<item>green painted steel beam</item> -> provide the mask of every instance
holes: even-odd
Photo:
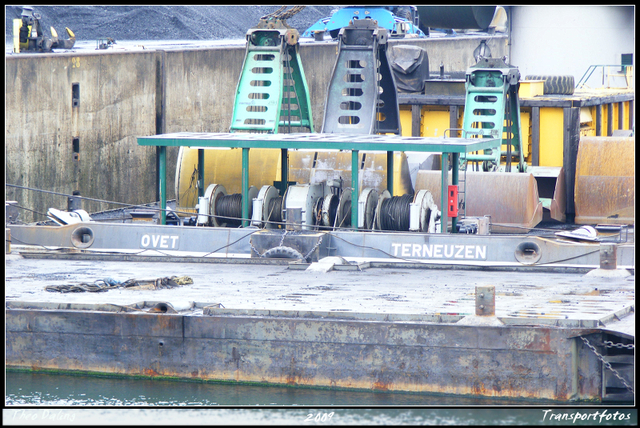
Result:
[[[359,190],[358,186],[359,182],[358,180],[359,162],[359,154],[358,150],[352,150],[352,191],[351,214],[351,226],[354,230],[358,228],[358,204]]]
[[[456,153],[465,153],[473,151],[488,149],[499,144],[498,140],[489,138],[477,139],[433,137],[404,137],[393,135],[341,134],[336,133],[330,134],[305,133],[287,134],[214,133],[213,133],[171,133],[136,138],[139,145],[173,147],[185,146],[198,149],[203,148],[223,147],[236,148],[259,148],[339,150],[380,151],[406,151]]]
[[[457,186],[459,182],[459,169],[456,167],[459,163],[459,153],[452,153],[452,162],[451,160],[452,166],[452,185]],[[457,228],[458,216],[452,218],[452,226],[451,233],[457,233],[456,228]]]
[[[160,146],[159,149],[159,168],[158,166],[159,182],[160,208],[161,208],[160,215],[160,220],[162,225],[166,225],[166,210],[167,206],[166,191],[166,147]]]
[[[242,151],[242,220],[242,226],[246,228],[249,224],[249,205],[252,201],[249,201],[249,148],[243,148]]]
[[[441,157],[441,233],[447,233],[448,221],[448,212],[447,205],[448,191],[448,180],[449,160],[448,155],[443,154]],[[455,170],[455,164],[453,164],[454,168]]]
[[[204,173],[205,158],[204,157],[204,149],[199,149],[198,152],[198,195],[199,197],[203,197],[205,192]]]
[[[394,153],[391,151],[387,151],[387,189],[393,197],[394,194]]]

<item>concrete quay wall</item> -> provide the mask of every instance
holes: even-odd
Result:
[[[136,137],[173,132],[227,132],[231,120],[236,88],[245,55],[245,46],[219,46],[221,47],[166,50],[124,50],[55,52],[51,54],[6,54],[5,119],[6,183],[26,187],[67,194],[77,190],[85,197],[131,204],[147,203],[157,200],[157,156],[154,148],[137,146]],[[316,132],[321,128],[327,89],[337,54],[337,42],[301,44],[300,53],[308,83]],[[437,71],[442,61],[446,72],[463,71],[475,62],[472,54],[481,39],[477,37],[452,37],[435,39],[413,39],[391,40],[390,44],[418,44],[427,50],[432,72]],[[6,199],[18,201],[18,205],[44,215],[49,207],[67,209],[67,199],[63,196],[7,187]],[[167,151],[168,198],[173,199],[177,149]],[[498,34],[487,42],[495,57],[507,55],[507,37]],[[92,212],[121,207],[117,205],[84,200],[83,209]],[[22,210],[19,220],[26,222],[46,220],[45,216]]]

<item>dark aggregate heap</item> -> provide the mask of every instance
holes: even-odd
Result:
[[[278,10],[280,6],[249,5],[235,6],[145,6],[33,6],[35,12],[40,14],[42,26],[47,36],[50,36],[49,28],[53,26],[61,37],[66,38],[65,27],[69,27],[75,34],[77,41],[93,41],[99,38],[111,37],[116,40],[140,41],[145,40],[202,40],[243,39],[248,29],[258,24],[261,17]],[[318,20],[330,15],[335,6],[307,6],[299,13],[287,20],[287,24],[295,28],[301,33]],[[12,42],[12,20],[21,16],[22,5],[17,6],[5,6],[6,32],[6,42]]]

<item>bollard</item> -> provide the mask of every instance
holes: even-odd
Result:
[[[495,286],[476,286],[476,316],[495,316]]]
[[[76,190],[77,191],[73,191],[73,196],[68,197],[68,206],[67,211],[71,211],[78,210],[82,209],[82,199],[78,196],[80,196],[80,192]]]
[[[600,269],[613,270],[617,269],[617,259],[616,244],[600,244]]]
[[[477,234],[480,235],[489,235],[490,233],[490,216],[483,216],[485,217],[480,217],[478,220],[478,230]]]

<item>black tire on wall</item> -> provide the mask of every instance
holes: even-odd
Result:
[[[270,249],[266,251],[262,254],[262,257],[269,258],[283,258],[300,259],[304,260],[305,258],[300,252],[290,247],[284,246],[278,246]]]
[[[524,80],[544,80],[544,94],[572,95],[574,93],[575,85],[574,77],[568,75],[564,76],[542,75],[527,75]]]

